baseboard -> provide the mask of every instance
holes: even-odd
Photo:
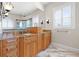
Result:
[[[67,51],[74,51],[79,52],[79,49],[70,47],[59,43],[52,43],[52,46],[59,48],[62,48],[66,50]]]

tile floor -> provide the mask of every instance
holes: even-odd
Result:
[[[49,47],[49,48],[41,52],[36,56],[39,57],[79,57],[79,52],[71,51],[66,51],[66,50],[61,48]]]

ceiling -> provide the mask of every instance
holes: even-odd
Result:
[[[25,16],[30,13],[38,9],[44,11],[44,6],[48,4],[48,2],[12,2],[12,3],[14,7],[10,12],[12,14],[20,15]]]

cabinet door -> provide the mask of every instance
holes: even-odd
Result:
[[[24,50],[24,56],[26,57],[30,57],[31,55],[31,44],[29,43],[25,43]]]
[[[49,33],[45,34],[45,38],[46,40],[45,39],[46,43],[46,49],[48,47],[49,43],[49,34],[47,34]]]
[[[32,42],[31,44],[31,38],[28,38],[24,39],[24,56],[26,57],[30,57],[31,55],[31,46]]]
[[[0,58],[2,55],[2,41],[0,39]]]
[[[16,57],[17,55],[16,50],[17,52],[16,48],[12,49],[11,49],[7,51],[6,52],[6,56],[11,57]]]
[[[52,44],[51,43],[51,32],[48,32],[48,45]]]
[[[4,56],[6,56],[6,52],[7,42],[6,40],[2,40],[2,56],[6,57]]]
[[[37,37],[35,36],[30,36],[32,37],[27,37],[24,41],[24,56],[29,56],[27,57],[32,56],[36,56],[37,52],[37,45],[38,41],[37,43]]]
[[[38,41],[37,38],[34,44],[35,48],[35,57],[38,53]]]
[[[49,32],[47,32],[43,34],[44,44],[44,49],[48,48],[48,47],[50,43],[50,38],[51,40]]]
[[[16,37],[16,44],[17,52],[16,50],[17,56],[19,56],[19,41],[20,43],[19,37]]]
[[[42,36],[39,36],[38,39],[38,53],[43,49],[42,45],[43,47],[42,41],[43,43],[42,39]]]
[[[19,56],[22,57],[24,56],[24,38],[23,37],[19,37],[19,47],[18,45],[19,51]]]
[[[1,47],[0,49],[0,58],[2,53],[1,51]]]
[[[37,41],[35,41],[31,43],[31,56],[36,56],[37,52]]]
[[[49,32],[48,35],[48,45],[52,44],[51,43],[51,32]]]

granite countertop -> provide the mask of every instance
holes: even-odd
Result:
[[[11,34],[4,35],[6,34],[2,35],[4,34],[0,34],[0,40],[8,38],[8,39],[12,38],[11,39],[16,37]]]
[[[0,40],[8,39],[12,39],[17,37],[21,37],[25,36],[29,37],[37,34],[28,33],[24,33],[26,34],[22,34],[15,36],[11,34],[6,34],[8,35],[4,34],[5,35],[1,34],[0,35]]]
[[[20,34],[15,36],[12,34],[11,33],[6,35],[7,34],[0,33],[0,41],[1,39],[5,39],[8,38],[6,39],[10,38],[11,39],[12,38],[25,36],[30,37],[32,35],[38,35],[36,34],[30,33]],[[4,33],[9,32],[19,32],[17,31],[21,32],[25,30],[26,29],[3,29],[2,33],[3,31]],[[44,31],[40,34],[48,32],[46,31]],[[39,34],[39,33],[38,32],[38,34]]]
[[[26,29],[3,29],[3,32],[9,32],[20,31],[24,31]]]
[[[6,35],[2,33],[11,32],[21,32],[25,29],[4,29],[3,29],[1,34],[0,32],[0,40],[8,38],[14,38],[16,37],[11,34],[8,34]]]

